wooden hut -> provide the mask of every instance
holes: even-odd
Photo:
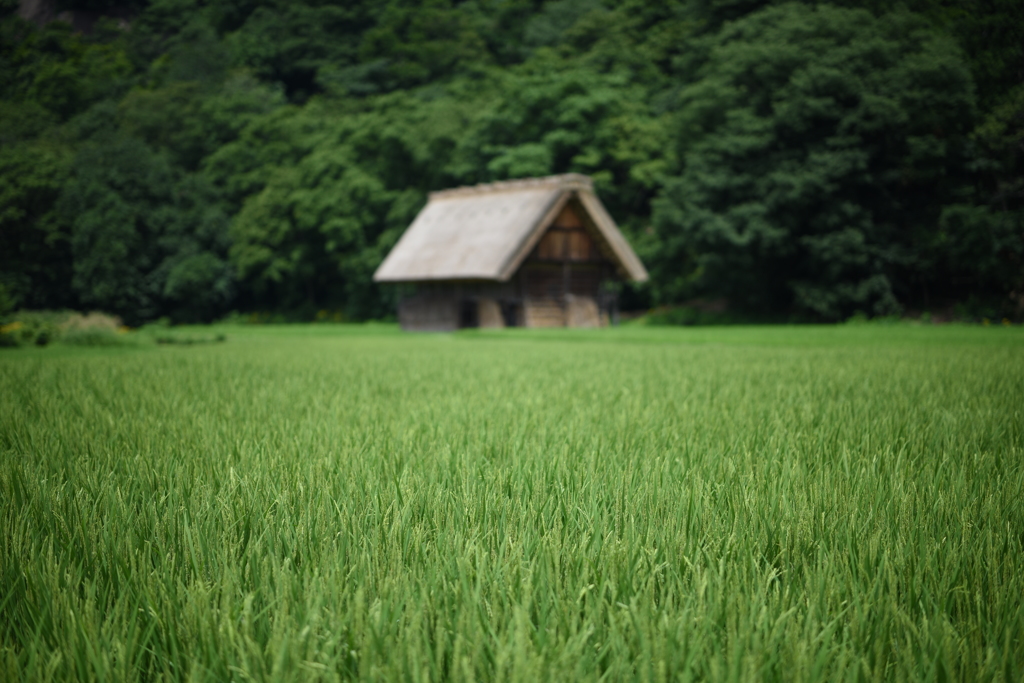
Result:
[[[649,275],[594,192],[591,179],[578,173],[458,188],[432,193],[428,202],[374,274],[376,283],[404,283],[406,295],[400,301],[397,314],[403,330],[444,331],[467,327],[594,327],[608,324],[616,315],[615,280],[646,281]]]

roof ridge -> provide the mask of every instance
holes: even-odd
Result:
[[[536,178],[527,178],[510,180],[452,188],[429,193],[430,199],[510,191],[514,191],[551,186],[567,189],[593,189],[593,180],[588,176],[577,173],[569,173]]]

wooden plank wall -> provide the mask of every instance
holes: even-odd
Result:
[[[459,299],[454,289],[421,292],[400,302],[398,308],[399,323],[403,330],[418,331],[451,331],[459,328]]]
[[[566,323],[565,311],[560,300],[548,298],[529,298],[524,303],[525,326],[532,328],[555,327],[564,327]]]

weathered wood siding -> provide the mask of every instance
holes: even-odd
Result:
[[[478,314],[478,323],[480,328],[501,328],[505,327],[505,322],[502,316],[502,312],[500,304],[496,299],[483,297],[476,302]]]
[[[435,289],[418,293],[401,301],[398,307],[398,319],[403,330],[416,331],[451,331],[459,328],[459,300],[453,289],[448,291]]]
[[[557,327],[564,327],[566,323],[565,313],[562,304],[559,300],[550,298],[529,298],[524,301],[525,321],[525,326],[532,328]]]

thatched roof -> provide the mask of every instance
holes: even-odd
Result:
[[[587,214],[589,227],[595,232],[607,257],[617,265],[621,275],[635,281],[648,280],[647,272],[595,194],[590,177],[576,173],[542,178],[507,181],[430,193],[428,202],[377,270],[373,279],[378,282],[400,282],[467,279],[508,281],[567,202],[575,199]]]

